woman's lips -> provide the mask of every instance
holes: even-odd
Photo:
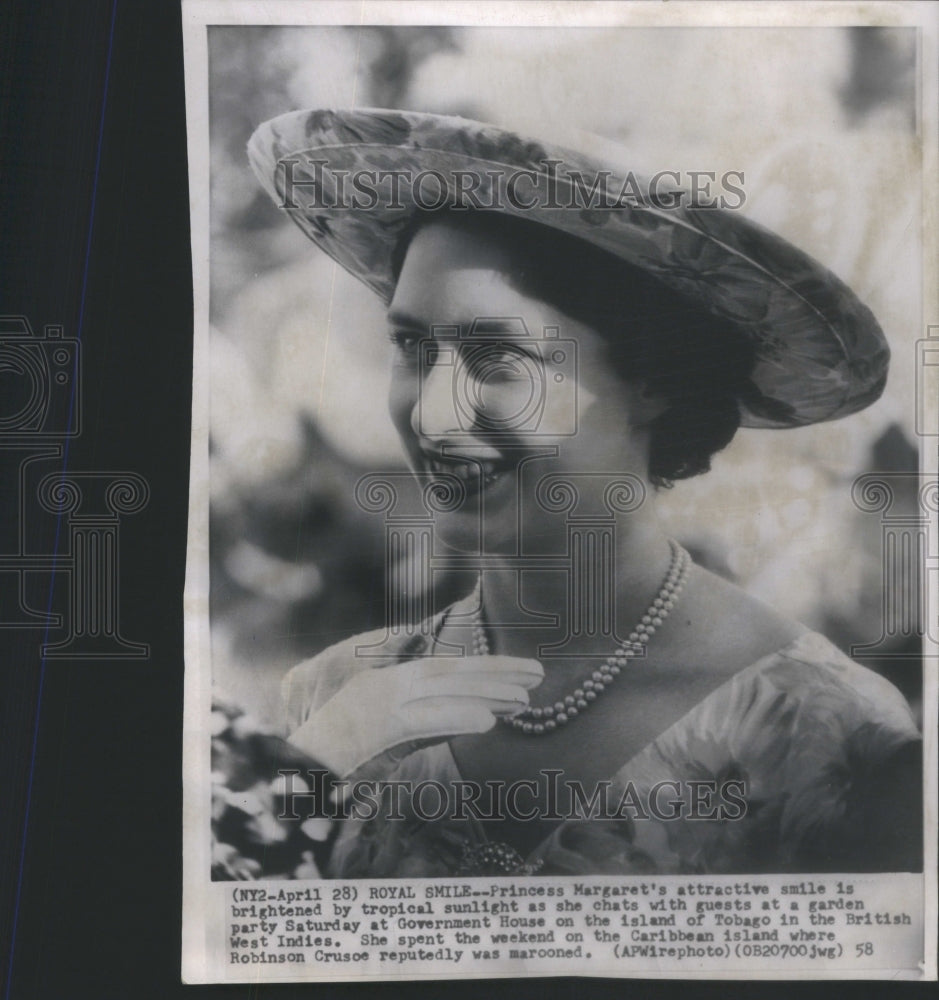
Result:
[[[506,470],[507,465],[492,458],[452,455],[442,456],[436,453],[421,452],[423,469],[433,475],[452,475],[461,481],[469,493],[488,488],[497,482]]]

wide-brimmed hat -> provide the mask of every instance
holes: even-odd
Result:
[[[717,317],[729,320],[753,339],[756,361],[751,377],[753,387],[740,402],[745,427],[792,427],[838,418],[860,410],[880,397],[886,378],[890,350],[875,318],[844,283],[811,257],[773,233],[743,217],[732,188],[705,203],[664,184],[662,176],[639,177],[621,165],[463,118],[381,109],[292,112],[262,124],[249,140],[248,155],[256,175],[275,201],[316,245],[388,302],[395,291],[394,251],[419,212],[448,206],[505,213],[534,221],[580,238],[645,271]]]

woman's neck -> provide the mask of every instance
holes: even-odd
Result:
[[[657,594],[667,574],[671,559],[670,543],[651,511],[621,516],[614,525],[612,557],[602,552],[603,539],[598,535],[571,545],[570,566],[558,568],[552,560],[550,567],[519,570],[509,561],[485,568],[481,574],[482,614],[492,652],[542,659],[548,669],[553,655],[543,655],[546,647],[558,647],[552,651],[559,663],[608,656],[620,641],[625,640]]]

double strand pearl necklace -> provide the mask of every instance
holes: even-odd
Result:
[[[553,731],[571,721],[590,706],[613,682],[631,658],[637,657],[673,609],[684,586],[692,563],[689,555],[676,541],[669,540],[672,558],[664,583],[647,610],[630,633],[626,642],[607,658],[604,664],[570,694],[548,706],[526,708],[514,716],[502,718],[505,724],[526,735],[542,735]],[[482,621],[481,595],[473,621],[472,650],[474,655],[486,655],[490,653],[490,646]]]

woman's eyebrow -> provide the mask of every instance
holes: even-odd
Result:
[[[401,310],[389,310],[386,315],[387,321],[393,326],[419,330],[427,330],[427,323]]]
[[[535,340],[525,323],[519,317],[493,316],[487,317],[477,317],[470,326],[467,334],[486,337],[495,335],[508,337],[522,342]]]
[[[432,334],[435,329],[445,330],[451,335],[458,330],[463,330],[468,338],[475,336],[489,337],[497,335],[524,342],[537,340],[517,317],[483,316],[475,317],[470,321],[462,324],[450,322],[429,323],[400,309],[390,309],[386,315],[387,322],[394,327],[428,332]]]

